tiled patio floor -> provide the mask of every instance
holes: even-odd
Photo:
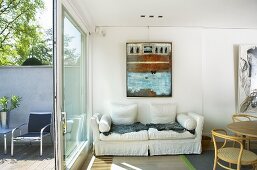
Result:
[[[20,169],[31,170],[41,170],[45,169],[46,170],[50,170],[55,169],[54,152],[53,146],[44,146],[43,149],[43,154],[40,158],[39,151],[39,145],[23,145],[17,146],[16,144],[14,151],[14,155],[15,156],[11,157],[10,152],[10,147],[8,147],[8,153],[5,155],[3,151],[3,147],[4,146],[0,145],[0,169],[3,170],[11,170],[17,169],[22,170]]]

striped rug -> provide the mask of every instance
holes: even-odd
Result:
[[[113,157],[109,156],[103,156],[101,157],[95,157],[94,163],[93,164],[91,168],[93,170],[110,170],[112,165],[113,159]]]
[[[125,157],[121,156],[115,157],[117,156],[111,157],[106,157],[108,156],[102,157],[93,157],[90,164],[87,169],[88,170],[140,170],[189,170],[188,164],[187,166],[184,161],[181,157],[176,155],[177,156],[131,156]]]

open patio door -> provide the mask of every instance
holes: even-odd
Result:
[[[87,117],[86,113],[87,107],[87,75],[86,46],[87,38],[85,33],[80,28],[76,22],[62,5],[57,3],[57,21],[56,23],[57,27],[56,32],[57,36],[55,37],[57,42],[56,49],[55,63],[56,97],[55,101],[56,117],[56,142],[56,164],[58,165],[57,169],[76,169],[75,163],[81,155],[87,144]]]
[[[63,154],[66,167],[71,167],[82,150],[84,145],[87,140],[87,135],[86,122],[87,118],[86,113],[87,108],[86,99],[86,58],[86,36],[69,14],[65,9],[63,12],[63,44],[62,67],[62,108],[63,134]]]

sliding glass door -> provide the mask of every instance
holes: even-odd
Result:
[[[86,157],[87,152],[84,151],[88,148],[88,122],[87,124],[88,96],[87,86],[88,82],[87,71],[88,70],[87,65],[87,45],[88,40],[87,34],[82,31],[77,23],[66,10],[63,2],[57,1],[55,7],[57,12],[55,17],[56,33],[54,37],[55,55],[54,60],[55,100],[55,113],[56,118],[55,125],[56,123],[55,132],[55,142],[56,169],[79,169],[83,163],[81,159]],[[71,12],[73,9],[67,6]]]
[[[87,97],[86,84],[87,84],[86,80],[87,76],[86,71],[86,36],[80,29],[74,20],[65,12],[63,12],[63,35],[62,39],[63,41],[62,64],[62,108],[61,108],[63,116],[63,157],[66,167],[69,168],[77,158],[81,151],[87,140],[87,127],[86,123],[87,118],[86,113],[87,107],[86,103]]]

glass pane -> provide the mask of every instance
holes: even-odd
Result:
[[[83,43],[84,36],[72,21],[69,17],[64,17],[63,47],[63,111],[66,112],[67,119],[66,124],[66,131],[64,134],[64,157],[66,164],[75,156],[79,154],[78,150],[87,139],[86,130],[86,116],[85,112],[86,110],[85,85],[86,71],[85,73],[86,62],[82,47],[86,47]]]

